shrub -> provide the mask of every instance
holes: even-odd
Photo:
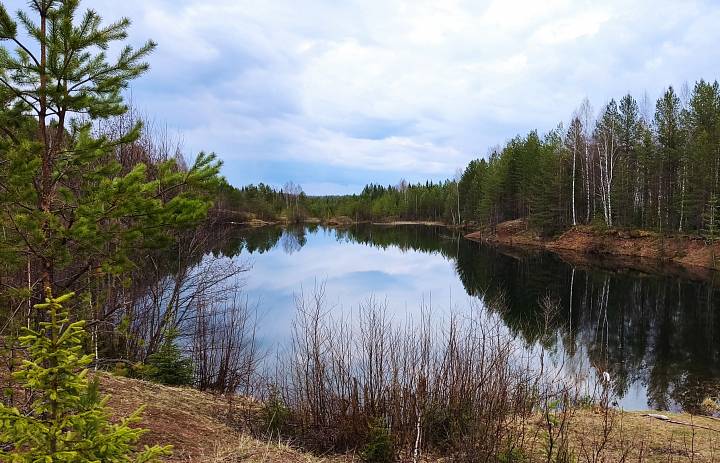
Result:
[[[288,420],[290,413],[290,411],[285,404],[277,390],[273,390],[269,399],[266,403],[264,408],[265,424],[266,431],[272,436],[279,436],[282,432]]]
[[[62,304],[72,297],[72,293],[54,299],[48,289],[45,303],[36,305],[36,309],[47,310],[46,321],[40,323],[38,331],[27,329],[20,339],[21,344],[28,351],[29,359],[24,361],[23,368],[12,376],[18,383],[35,394],[35,398],[27,412],[0,404],[0,461],[11,461],[16,463],[45,462],[89,463],[94,462],[151,462],[170,453],[170,447],[153,446],[137,452],[133,447],[145,430],[129,426],[139,421],[141,409],[114,425],[110,420],[110,413],[106,406],[108,398],[100,395],[97,379],[89,380],[87,367],[93,356],[83,354],[83,346],[86,336],[84,321],[71,322]]]
[[[433,405],[428,407],[423,415],[425,437],[424,438],[427,444],[434,448],[444,451],[449,450],[457,446],[458,440],[462,439],[465,432],[469,430],[472,423],[472,416],[469,406],[463,405],[453,407],[445,405]]]
[[[371,422],[369,426],[367,441],[360,454],[364,462],[371,463],[386,463],[395,461],[395,457],[394,444],[391,432],[387,427],[382,420],[378,419]]]
[[[498,453],[497,459],[499,463],[524,463],[530,461],[530,460],[522,448],[518,447],[510,447]]]
[[[157,352],[149,356],[144,368],[140,370],[143,377],[151,381],[167,385],[176,386],[185,386],[192,385],[193,381],[193,365],[191,360],[184,357],[175,342],[177,336],[175,332],[170,332],[160,348]]]

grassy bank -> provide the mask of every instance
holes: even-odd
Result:
[[[111,406],[120,417],[144,402],[146,406],[142,425],[150,430],[143,438],[144,444],[167,443],[174,445],[174,454],[169,461],[222,463],[239,462],[341,462],[362,461],[356,454],[318,456],[300,450],[289,441],[265,438],[253,430],[264,415],[262,404],[250,399],[215,395],[186,388],[177,388],[102,374],[101,379],[102,389],[112,395]],[[659,420],[646,416],[648,412],[613,412],[609,417],[611,426],[606,436],[608,415],[598,408],[586,407],[575,410],[564,424],[568,429],[571,461],[583,461],[710,462],[720,460],[720,421],[712,418],[693,416],[686,414],[666,414],[673,422]],[[514,452],[515,461],[540,462],[547,461],[548,431],[547,421],[540,415],[526,423],[526,450]],[[421,461],[453,461],[441,455],[423,457]]]

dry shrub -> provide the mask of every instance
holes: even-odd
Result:
[[[494,461],[500,453],[511,454],[524,446],[526,438],[524,425],[533,414],[540,394],[544,393],[543,378],[535,367],[535,358],[507,332],[499,319],[474,307],[467,316],[452,315],[444,322],[433,317],[430,309],[424,308],[420,320],[397,323],[389,317],[386,305],[371,298],[352,316],[333,318],[325,300],[323,286],[319,286],[310,294],[297,297],[297,317],[293,326],[292,346],[277,368],[277,388],[290,412],[290,431],[304,446],[320,451],[357,451],[372,445],[377,423],[383,423],[392,438],[396,457],[417,459],[422,453],[435,452],[453,455],[457,461]]]

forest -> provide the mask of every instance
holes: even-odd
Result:
[[[710,83],[700,79],[690,90],[685,89],[680,97],[672,87],[667,88],[651,110],[641,105],[629,94],[621,98],[619,104],[612,98],[596,115],[586,99],[573,114],[566,129],[561,125],[543,136],[534,131],[523,137],[518,136],[501,148],[492,151],[488,160],[476,160],[469,164],[460,183],[461,199],[466,216],[490,227],[504,220],[526,217],[541,230],[550,233],[580,224],[592,224],[610,227],[651,229],[664,233],[689,233],[715,236],[717,232],[717,201],[720,140],[720,92],[717,81]]]
[[[395,219],[444,222],[450,224],[459,224],[458,215],[458,197],[457,182],[451,181],[410,184],[402,179],[397,185],[370,184],[365,186],[360,194],[347,195],[313,196],[305,194],[300,186],[290,182],[277,189],[265,184],[251,185],[237,188],[227,184],[222,185],[216,204],[218,213],[230,211],[243,213],[262,220],[273,221],[282,218],[291,222],[301,222],[310,218],[325,220],[343,217],[355,222],[384,221]]]
[[[487,157],[470,161],[458,179],[412,184],[402,180],[395,185],[368,184],[360,194],[341,196],[308,196],[291,183],[277,190],[263,184],[236,189],[226,185],[221,201],[226,207],[246,210],[264,218],[277,217],[289,208],[295,218],[308,217],[326,218],[345,216],[357,221],[406,220],[426,220],[491,228],[503,221],[525,217],[539,232],[551,235],[577,225],[654,230],[666,234],[683,233],[715,238],[718,234],[720,155],[720,88],[717,83],[700,80],[691,87],[685,85],[679,95],[672,86],[668,87],[654,105],[644,98],[641,104],[631,95],[609,100],[597,113],[586,98],[572,114],[569,121],[542,135],[535,130],[515,137],[503,145],[490,149]]]

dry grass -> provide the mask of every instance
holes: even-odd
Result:
[[[608,443],[605,461],[620,461],[624,454],[627,461],[665,462],[674,461],[684,461],[705,462],[720,461],[720,421],[713,418],[661,412],[672,420],[683,424],[658,420],[647,416],[647,412],[617,412],[616,422]],[[603,422],[602,414],[589,411],[583,411],[575,415],[570,428],[571,440],[576,448],[591,445],[602,433]],[[584,461],[580,451],[577,455],[579,461]]]
[[[101,374],[101,385],[104,392],[111,395],[110,406],[118,416],[126,416],[141,405],[146,404],[141,425],[150,431],[143,437],[143,444],[161,443],[174,445],[174,455],[167,461],[174,462],[232,463],[239,462],[257,462],[272,463],[280,462],[315,463],[328,462],[332,460],[319,458],[295,450],[286,443],[264,442],[248,436],[243,430],[243,423],[260,410],[260,404],[250,399],[233,397],[231,401],[228,397],[206,393],[191,389],[163,386],[143,381]]]
[[[571,462],[641,462],[645,463],[692,462],[702,463],[720,461],[720,420],[709,417],[694,416],[682,413],[655,412],[669,417],[671,421],[663,421],[647,416],[649,412],[623,412],[614,410],[610,411],[612,423],[605,439],[605,414],[601,410],[581,409],[574,411],[568,422],[568,436]],[[540,418],[528,425],[527,434],[529,438],[527,445],[530,462],[547,462],[546,439],[542,421]]]
[[[150,430],[143,438],[144,443],[162,443],[175,445],[175,452],[170,462],[193,462],[224,463],[247,462],[334,463],[359,461],[358,457],[350,455],[318,457],[294,448],[286,442],[257,440],[243,431],[242,422],[260,411],[262,405],[253,400],[235,397],[230,401],[227,397],[201,392],[187,388],[177,388],[103,374],[101,380],[103,390],[113,396],[109,404],[118,415],[126,415],[142,404],[146,405],[142,425]],[[707,417],[663,413],[683,425],[647,417],[645,412],[615,412],[615,420],[605,448],[595,461],[694,462],[707,462],[720,461],[720,420]],[[597,446],[603,434],[604,415],[600,410],[583,409],[575,411],[569,422],[570,448],[576,462],[593,461],[587,453]],[[530,460],[540,462],[546,461],[544,446],[546,442],[542,421],[539,419],[528,423]],[[425,456],[425,461],[441,461],[444,459]]]

